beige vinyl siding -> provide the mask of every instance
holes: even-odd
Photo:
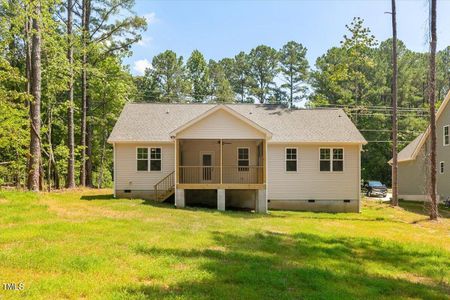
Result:
[[[249,140],[223,140],[223,164],[224,168],[223,179],[224,182],[230,182],[232,178],[239,179],[240,176],[244,178],[252,178],[256,180],[255,176],[257,176],[256,170],[252,169],[249,173],[245,171],[238,171],[237,165],[238,163],[237,148],[249,148],[249,162],[250,166],[256,166],[258,163],[258,158],[257,145],[263,141]],[[220,148],[219,139],[215,139],[213,140],[183,140],[181,149],[182,153],[182,166],[202,166],[201,153],[205,152],[214,154],[214,166],[220,166]],[[220,172],[218,167],[212,170],[213,174],[213,177],[220,178],[220,173],[214,174],[214,172]]]
[[[399,196],[406,199],[419,199],[419,195],[424,195],[420,199],[425,199],[428,193],[426,187],[426,179],[428,170],[426,166],[426,155],[425,151],[426,147],[429,147],[430,138],[428,138],[418,153],[415,160],[407,161],[399,163]],[[450,197],[450,145],[444,145],[444,126],[450,125],[450,106],[447,105],[440,116],[436,124],[437,146],[437,192],[441,200],[444,200],[448,197]],[[440,174],[439,169],[439,162],[445,162],[445,170],[443,174]]]
[[[268,144],[268,199],[273,200],[305,200],[309,199],[320,200],[358,200],[360,188],[359,179],[359,145],[345,146],[336,145],[331,146],[296,144]],[[344,172],[321,172],[319,166],[319,148],[344,148]],[[286,172],[285,161],[285,149],[288,147],[294,147],[298,149],[297,153],[298,167],[297,172]]]
[[[424,195],[427,193],[425,187],[425,180],[426,170],[424,153],[423,148],[418,154],[415,160],[402,162],[398,166],[398,189],[399,195]]]
[[[127,189],[132,190],[153,190],[153,186],[165,176],[174,171],[174,143],[168,143],[161,144],[153,143],[137,144],[131,143],[115,143],[115,181],[115,190],[123,190]],[[160,147],[162,155],[161,167],[161,171],[137,171],[136,151],[138,147]]]
[[[215,166],[220,166],[220,145],[219,143],[220,139],[215,139],[213,140],[206,140],[184,141],[181,149],[183,158],[182,158],[184,166],[201,166],[200,155],[201,152],[214,152],[214,162]],[[249,148],[250,162],[251,166],[257,165],[257,147],[258,141],[253,140],[249,141],[241,140],[225,140],[223,146],[223,166],[237,166],[237,148]]]
[[[219,110],[194,124],[177,134],[177,138],[188,139],[207,139],[211,138],[215,139],[219,138],[228,139],[253,139],[264,138],[264,133],[251,126],[238,118],[223,110]]]
[[[201,160],[200,152],[212,152],[214,156],[214,165],[216,166],[220,165],[220,146],[217,139],[215,140],[206,140],[186,141],[182,141],[182,146],[180,147],[182,159],[182,166],[201,166]]]
[[[441,198],[443,200],[450,196],[450,145],[444,145],[444,126],[450,126],[450,105],[447,105],[441,115],[437,123],[437,184],[437,188],[438,194]],[[444,161],[445,168],[444,173],[440,175],[439,168],[439,163]]]

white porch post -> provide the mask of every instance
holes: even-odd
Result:
[[[224,183],[223,182],[223,141],[224,140],[220,139],[220,184]]]
[[[220,211],[225,211],[225,190],[223,189],[217,189],[217,209]]]
[[[177,208],[184,208],[185,206],[185,190],[183,189],[179,189],[177,188],[175,192],[175,204]]]
[[[267,213],[267,198],[266,189],[261,189],[257,190],[256,208],[256,212],[259,213]]]

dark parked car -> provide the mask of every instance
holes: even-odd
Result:
[[[378,196],[386,197],[387,193],[387,187],[379,181],[365,181],[363,185],[363,189],[366,191],[366,195],[369,197]]]

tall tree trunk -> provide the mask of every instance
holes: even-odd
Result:
[[[398,71],[397,62],[397,35],[396,12],[396,1],[392,0],[392,28],[393,32],[392,47],[392,66],[393,70],[392,91],[392,138],[393,142],[392,153],[393,158],[392,169],[392,206],[398,206],[398,159],[397,154],[398,132],[397,105],[398,106],[397,95],[398,97],[397,84]]]
[[[429,92],[430,114],[430,135],[431,139],[430,160],[430,192],[431,203],[430,218],[432,220],[437,220],[438,216],[437,189],[436,178],[436,172],[437,168],[436,163],[436,123],[435,104],[436,82],[436,46],[437,42],[436,25],[436,0],[431,0],[431,30],[430,53]]]
[[[93,170],[92,165],[92,146],[93,128],[90,116],[91,107],[90,102],[90,98],[87,94],[86,103],[87,119],[86,124],[87,128],[86,137],[86,169],[85,167],[86,175],[85,184],[89,187],[93,187],[92,170]]]
[[[30,160],[28,168],[28,175],[27,186],[29,190],[38,191],[40,187],[40,172],[41,150],[40,136],[41,120],[40,112],[41,98],[41,35],[40,26],[41,10],[39,1],[35,1],[33,9],[34,13],[32,24],[33,31],[32,35],[31,56],[31,93],[33,97],[33,101],[30,104],[30,116],[31,120],[30,125]]]
[[[293,74],[292,66],[290,66],[290,83],[289,81],[290,87],[290,96],[289,107],[292,108],[293,102],[293,90],[294,88],[293,77],[292,73]]]
[[[52,134],[53,112],[53,107],[49,105],[48,112],[48,126],[47,137],[49,146],[48,155],[48,191],[52,190],[51,189],[51,184],[53,178],[53,183],[55,188],[58,189],[60,188],[59,175],[55,158],[54,156],[52,140]]]
[[[68,130],[68,140],[67,140],[69,151],[69,155],[67,163],[67,173],[66,188],[75,188],[75,152],[74,129],[74,98],[73,75],[73,47],[72,43],[73,41],[72,36],[73,8],[73,4],[72,0],[67,0],[67,26],[68,48],[67,57],[69,64],[69,77],[68,90],[69,102],[67,114]]]
[[[80,183],[82,186],[86,186],[86,149],[87,145],[86,141],[87,129],[87,114],[88,108],[87,104],[88,98],[88,76],[87,72],[88,56],[88,41],[89,35],[90,13],[90,0],[83,0],[82,5],[82,41],[83,45],[82,64],[82,80],[81,84],[82,96],[82,105],[81,128],[81,145],[82,149],[81,158]]]
[[[105,128],[102,138],[102,149],[100,162],[98,180],[97,186],[99,190],[102,186],[103,178],[103,176],[104,161],[106,149],[106,137],[107,133]]]

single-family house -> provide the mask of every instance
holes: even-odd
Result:
[[[222,210],[233,207],[254,209],[258,212],[265,212],[269,209],[358,212],[360,208],[360,198],[361,150],[366,141],[342,109],[290,109],[275,105],[233,104],[126,104],[108,140],[114,147],[114,193],[116,197],[142,198],[162,201],[174,195],[176,208],[202,203]]]
[[[400,199],[416,201],[427,201],[429,193],[427,189],[427,182],[429,182],[429,162],[428,151],[430,144],[430,128],[428,127],[426,131],[420,134],[398,154],[398,191]],[[437,194],[441,200],[445,199],[450,196],[450,109],[449,105],[450,99],[450,91],[439,108],[436,114],[437,156]]]

